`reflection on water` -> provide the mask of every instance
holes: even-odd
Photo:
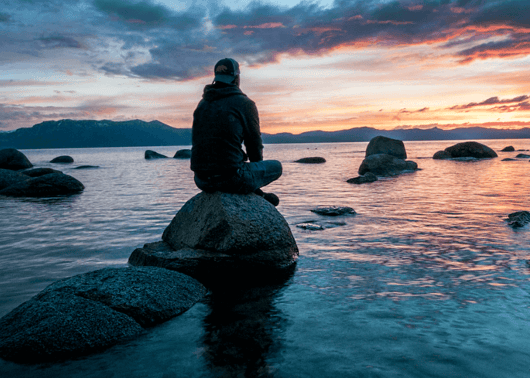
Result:
[[[347,184],[346,180],[356,176],[367,143],[292,145],[267,145],[265,157],[282,161],[285,174],[266,189],[280,196],[279,211],[286,217],[301,252],[296,271],[289,281],[277,286],[250,289],[243,287],[212,291],[211,296],[174,320],[153,329],[138,340],[80,360],[49,366],[23,367],[0,360],[0,370],[12,376],[67,377],[215,377],[248,376],[300,377],[530,377],[528,342],[530,338],[530,227],[513,230],[504,221],[509,213],[529,209],[528,192],[530,181],[528,160],[501,161],[518,153],[499,153],[499,158],[479,161],[432,160],[432,154],[457,142],[405,142],[409,159],[417,162],[421,170],[363,185]],[[86,189],[81,195],[52,199],[0,199],[0,317],[57,279],[108,266],[124,266],[133,249],[157,240],[180,207],[196,193],[188,161],[177,159],[145,161],[143,148],[24,151],[36,166],[56,167],[48,161],[59,155],[72,155],[76,163],[59,168],[83,182]],[[330,218],[309,211],[318,206],[350,206],[358,215]],[[516,149],[528,149],[527,140],[483,141],[497,151],[510,144]],[[340,222],[340,226],[308,231],[295,226],[300,223]],[[324,156],[326,164],[306,165],[293,162],[307,156]],[[170,157],[180,147],[151,148]],[[75,170],[76,165],[99,165],[99,169]]]

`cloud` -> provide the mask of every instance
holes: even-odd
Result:
[[[522,95],[511,99],[507,99],[501,100],[497,97],[492,97],[485,100],[479,103],[472,102],[465,105],[456,105],[447,109],[452,110],[463,110],[483,106],[496,105],[501,104],[520,103],[530,98],[528,95]]]
[[[209,74],[213,65],[218,59],[231,56],[248,65],[275,63],[282,54],[322,55],[343,47],[357,48],[420,45],[434,46],[454,58],[454,64],[468,64],[476,60],[493,59],[511,59],[530,55],[530,4],[527,0],[493,1],[471,0],[338,0],[329,7],[320,7],[317,3],[303,2],[291,7],[254,2],[244,9],[232,10],[213,1],[200,2],[178,11],[154,0],[103,0],[35,1],[13,0],[8,2],[0,15],[1,42],[4,51],[17,53],[17,59],[34,59],[41,56],[43,50],[84,50],[86,64],[108,75],[120,75],[153,79],[188,80]],[[122,57],[130,53],[143,54],[143,59],[126,59]]]

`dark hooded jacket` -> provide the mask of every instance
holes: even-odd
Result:
[[[250,99],[235,85],[226,85],[214,84],[205,86],[202,99],[193,114],[192,139],[191,168],[196,173],[206,175],[214,175],[234,172],[242,166],[247,157],[252,163],[263,160],[262,152],[263,148],[259,124],[258,112],[255,103]],[[246,155],[242,148],[242,144],[246,145]]]

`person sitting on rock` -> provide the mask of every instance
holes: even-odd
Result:
[[[194,173],[194,180],[198,188],[206,192],[218,191],[239,194],[257,193],[275,206],[280,202],[274,193],[264,193],[261,188],[278,179],[282,173],[282,164],[276,160],[263,160],[263,146],[260,130],[258,112],[255,103],[240,90],[240,76],[239,65],[234,59],[226,58],[221,60],[214,66],[215,76],[213,83],[205,86],[202,98],[193,114],[191,161],[191,169]],[[246,152],[241,148],[244,143]]]

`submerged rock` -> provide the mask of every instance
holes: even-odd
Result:
[[[1,190],[10,186],[18,183],[23,182],[29,179],[29,177],[19,172],[7,169],[0,169],[0,190]]]
[[[504,148],[500,151],[504,152],[508,152],[515,151],[514,147],[512,146],[508,146]]]
[[[377,176],[392,176],[400,174],[404,171],[413,171],[418,169],[417,163],[397,158],[391,155],[383,154],[374,154],[376,155],[371,155],[365,158],[361,164],[358,171],[360,175],[364,175],[369,172]]]
[[[299,228],[306,230],[314,231],[317,230],[324,230],[324,227],[321,225],[314,223],[300,223],[296,225]]]
[[[369,183],[373,182],[378,181],[378,179],[376,175],[370,172],[368,172],[364,174],[364,175],[353,178],[347,180],[348,183],[359,184]]]
[[[326,162],[325,158],[321,157],[305,157],[307,158],[302,158],[295,161],[295,162],[299,163],[308,164],[319,164],[324,163]]]
[[[55,158],[50,161],[52,163],[67,163],[65,164],[73,163],[74,161],[74,159],[70,156],[64,155]]]
[[[508,225],[512,227],[513,228],[518,228],[522,227],[528,223],[530,222],[530,212],[526,211],[518,211],[520,212],[515,212],[508,215]]]
[[[180,159],[187,159],[191,158],[191,150],[189,149],[180,149],[182,150],[178,150],[173,157],[173,158]]]
[[[222,193],[208,193],[202,192],[191,199],[181,208],[163,234],[161,242],[146,244],[143,248],[135,249],[128,260],[131,265],[151,265],[164,267],[182,272],[198,279],[202,282],[212,282],[219,278],[224,279],[246,280],[256,278],[274,278],[271,275],[292,271],[298,255],[298,248],[288,224],[275,207],[258,195],[252,194],[245,195]]]
[[[390,138],[382,136],[376,136],[370,140],[366,150],[366,157],[372,155],[379,154],[383,154],[390,155],[396,157],[400,159],[407,159],[407,155],[403,141]]]
[[[84,190],[84,185],[76,179],[71,176],[61,173],[52,173],[22,181],[10,186],[0,191],[0,195],[19,197],[48,197],[60,195],[64,195],[78,193]]]
[[[29,168],[33,167],[33,166],[26,156],[21,152],[17,150],[12,148],[7,148],[9,149],[4,149],[0,150],[0,168],[3,169],[15,170],[15,171]]]
[[[74,169],[84,170],[85,169],[96,169],[100,167],[98,166],[87,165],[83,165],[81,166],[75,167]]]
[[[526,154],[519,154],[515,157],[518,158],[530,158],[530,155]]]
[[[34,168],[27,170],[21,171],[21,173],[30,177],[37,177],[52,173],[63,173],[63,172],[49,168]]]
[[[72,358],[103,350],[111,346],[132,338],[143,332],[143,328],[161,323],[187,310],[206,294],[206,290],[198,281],[179,273],[157,268],[107,268],[79,275],[53,283],[36,296],[16,308],[0,320],[0,357],[16,362],[33,363],[53,361]]]
[[[350,207],[333,206],[329,207],[320,206],[310,211],[320,215],[330,216],[351,215],[355,215],[356,213],[354,209]]]
[[[145,157],[145,159],[159,159],[168,158],[168,157],[164,155],[151,150],[146,150],[144,155]]]
[[[493,158],[498,156],[496,152],[487,146],[480,143],[470,141],[472,142],[462,142],[447,148],[444,150],[445,154],[439,151],[432,157],[435,159],[460,158],[470,157],[478,159],[487,158]]]

